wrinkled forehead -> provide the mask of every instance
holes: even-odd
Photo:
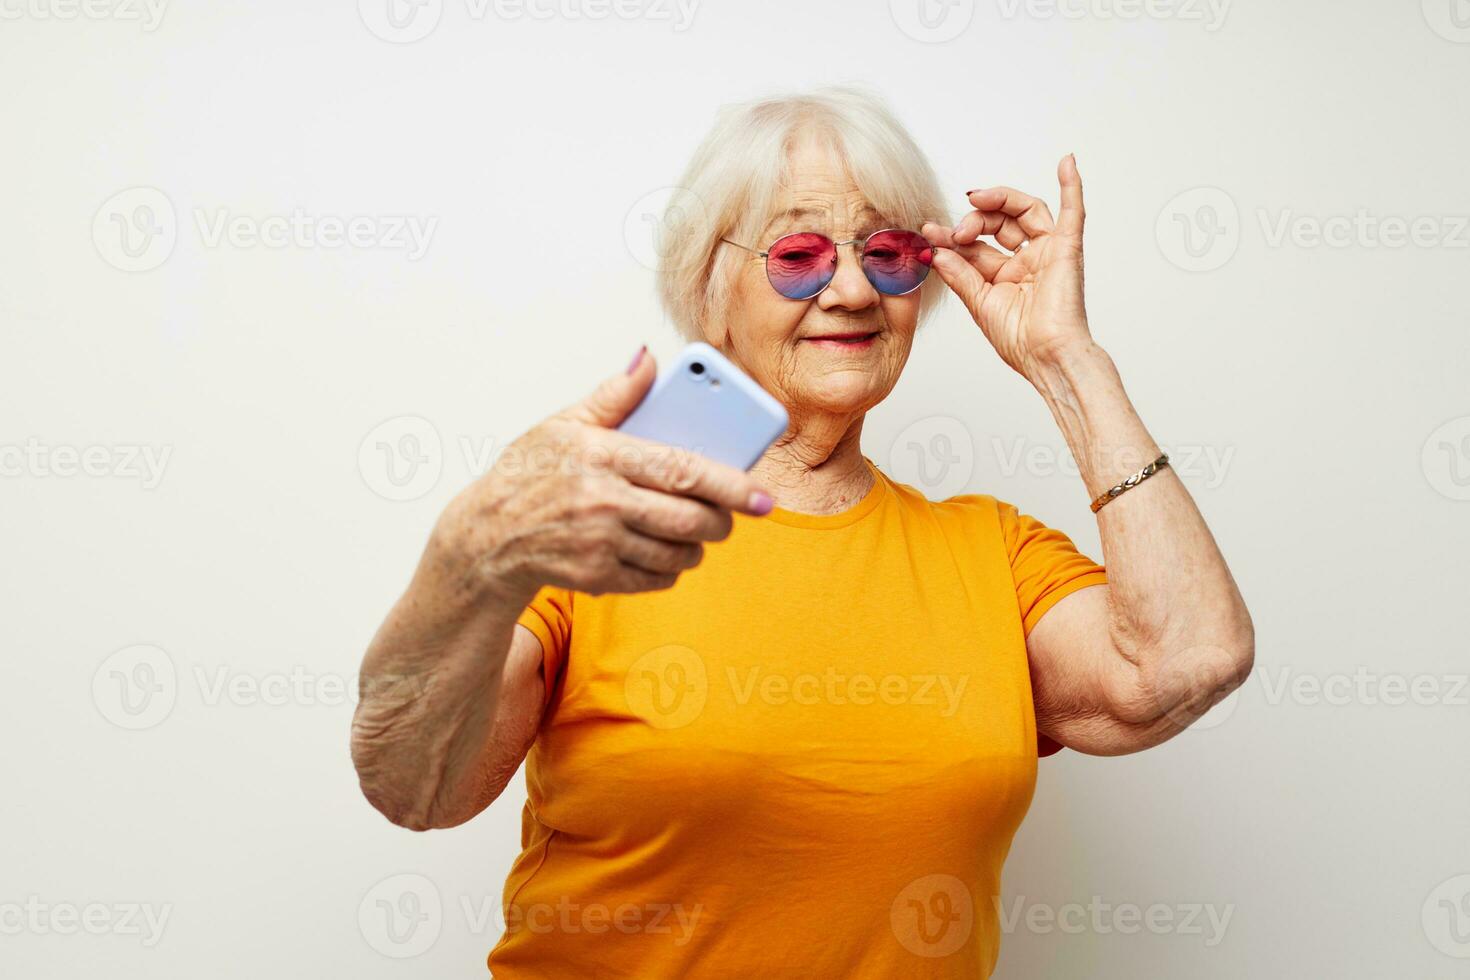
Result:
[[[836,238],[861,237],[887,226],[885,219],[865,198],[858,196],[851,199],[796,201],[778,211],[766,225],[765,234],[769,240],[799,231],[814,231]]]
[[[885,217],[860,186],[836,149],[812,139],[805,139],[792,146],[775,186],[770,191],[763,230],[766,240],[799,231],[815,231],[835,237],[851,236],[858,237],[886,226]]]

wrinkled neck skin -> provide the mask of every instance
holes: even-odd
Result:
[[[865,400],[846,404],[814,403],[793,386],[783,385],[778,377],[763,378],[765,388],[779,400],[788,413],[788,427],[749,471],[771,495],[777,506],[790,511],[816,515],[836,514],[851,508],[872,488],[875,479],[862,460],[860,437],[867,410],[872,406]],[[755,370],[729,330],[721,329],[707,334],[704,339],[747,373],[758,379],[767,372]]]
[[[804,416],[788,407],[792,421],[787,433],[771,446],[750,471],[783,509],[810,514],[832,514],[850,509],[873,487],[874,478],[862,461],[860,439],[865,414],[844,418],[821,413]]]

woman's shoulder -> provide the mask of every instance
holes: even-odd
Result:
[[[966,492],[935,499],[931,496],[932,492],[897,479],[874,461],[869,459],[875,474],[886,483],[899,503],[912,508],[958,511],[993,508],[1001,502],[993,495],[981,492]]]
[[[962,525],[970,529],[978,525],[998,531],[1005,537],[1011,536],[1024,517],[1018,507],[1006,500],[991,493],[976,491],[964,492],[933,500],[924,489],[898,480],[878,469],[879,476],[886,481],[896,504],[906,512],[925,515],[938,522],[948,525]]]
[[[939,499],[933,499],[925,489],[896,479],[880,468],[874,467],[879,477],[885,481],[896,504],[907,511],[931,514],[941,519],[998,518],[1003,509],[1015,510],[1011,505],[991,494],[982,492],[968,492],[955,494]]]

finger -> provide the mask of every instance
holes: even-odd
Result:
[[[611,429],[620,424],[642,400],[656,376],[655,358],[645,348],[640,348],[633,363],[626,369],[606,378],[585,398],[563,410],[560,414],[564,417],[588,424]]]
[[[699,564],[703,556],[703,546],[697,543],[664,541],[626,529],[617,541],[616,552],[621,563],[659,575],[676,575]]]
[[[746,472],[689,450],[617,432],[600,433],[602,441],[611,449],[612,470],[634,484],[680,496],[698,498],[725,509],[761,516],[769,512],[773,505],[770,497],[755,479]]]
[[[1059,163],[1058,176],[1061,192],[1061,210],[1057,225],[1057,231],[1072,236],[1077,236],[1082,234],[1085,218],[1082,183],[1076,163],[1074,154],[1070,154]]]
[[[954,251],[971,263],[985,280],[993,282],[1000,271],[1011,258],[1008,254],[984,242],[975,242],[962,245],[955,242],[950,228],[930,221],[922,226],[921,231],[931,244]]]
[[[980,236],[991,236],[1003,246],[1014,251],[1020,248],[1029,237],[1016,219],[999,211],[974,211],[962,218],[952,231],[956,244],[968,244]]]
[[[642,534],[669,541],[684,542],[719,541],[729,536],[733,523],[730,512],[699,500],[675,496],[636,486],[629,486],[627,503],[623,506],[622,519],[627,527]]]
[[[939,272],[942,279],[959,297],[973,317],[978,317],[985,291],[989,285],[976,268],[956,252],[945,248],[939,248],[934,251],[932,267]]]
[[[658,591],[670,588],[677,582],[678,573],[657,573],[620,561],[616,580],[607,586],[607,591],[622,593],[636,593]]]
[[[1043,200],[1010,187],[998,186],[969,192],[967,196],[972,206],[981,211],[999,211],[1017,219],[1023,230],[1031,237],[1051,233],[1055,226],[1050,210]]]

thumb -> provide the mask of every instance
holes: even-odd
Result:
[[[942,279],[959,298],[974,318],[979,322],[985,292],[989,284],[973,265],[956,252],[946,248],[935,248],[932,254],[932,268],[938,271]]]
[[[642,400],[656,376],[655,360],[645,345],[640,348],[631,364],[625,370],[605,379],[585,398],[569,407],[562,415],[574,420],[607,428],[614,428],[622,422]]]

